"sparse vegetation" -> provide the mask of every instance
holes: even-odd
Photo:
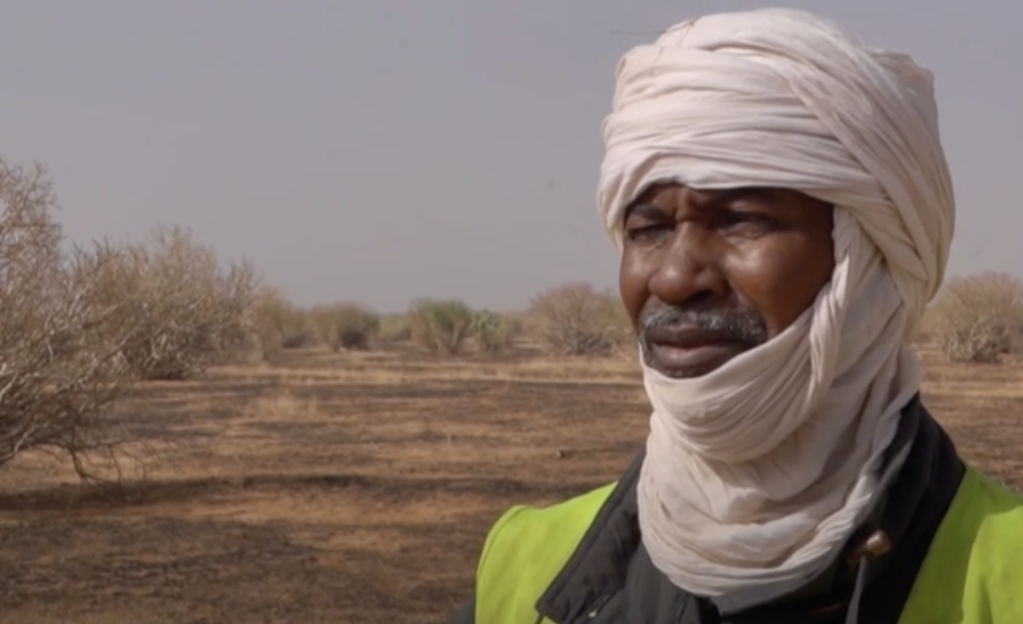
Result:
[[[1023,334],[1023,282],[1012,276],[1001,273],[985,273],[977,275],[948,279],[943,291],[932,305],[927,314],[927,332],[940,351],[949,361],[971,363],[996,363],[1004,356],[1020,351]]]
[[[316,306],[309,312],[320,342],[335,351],[342,349],[353,350],[367,350],[378,337],[381,323],[379,314],[366,307],[355,304],[339,303],[339,304]]]
[[[112,303],[119,301],[131,310],[135,337],[123,350],[123,356],[141,378],[156,380],[181,380],[203,373],[208,366],[223,361],[232,350],[243,342],[248,331],[248,315],[255,299],[258,282],[255,272],[247,263],[233,263],[223,267],[213,249],[195,242],[190,232],[183,228],[155,228],[147,243],[106,247],[108,295]]]
[[[592,285],[584,283],[573,283],[550,289],[536,296],[531,303],[530,310],[538,340],[549,354],[564,356],[605,356],[618,353],[634,340],[631,327],[624,309],[618,297],[609,293],[597,291]]]
[[[250,325],[257,338],[264,356],[270,356],[282,350],[306,347],[315,344],[317,334],[307,311],[289,301],[279,289],[272,287],[264,287],[256,294],[250,314]]]
[[[505,318],[487,310],[481,310],[473,313],[470,329],[470,333],[480,350],[486,352],[497,352],[507,349],[511,344],[516,328]]]
[[[101,454],[110,459],[124,446],[105,417],[109,408],[138,381],[148,379],[178,379],[195,376],[243,342],[256,281],[255,272],[244,262],[222,269],[213,250],[195,243],[188,231],[178,228],[158,228],[146,243],[98,243],[65,251],[62,229],[53,216],[58,207],[50,178],[42,167],[12,167],[0,161],[0,363],[0,466],[33,447],[66,452],[83,478],[93,477],[87,463]]]
[[[110,300],[106,295],[106,278],[114,257],[105,250],[62,252],[63,234],[53,216],[57,202],[47,172],[41,167],[14,167],[0,161],[0,326],[0,467],[28,449],[48,449],[68,454],[81,477],[89,477],[88,461],[91,454],[112,454],[118,442],[102,421],[107,407],[129,389],[134,380],[133,371],[121,355],[137,336],[130,329],[136,318],[124,299]]]
[[[380,342],[388,344],[399,344],[408,342],[412,340],[411,326],[408,314],[391,314],[381,317],[381,324],[378,337]]]
[[[412,338],[416,343],[430,351],[450,355],[460,353],[465,340],[469,336],[473,319],[473,311],[465,302],[455,299],[440,300],[436,299],[420,299],[413,303],[408,314]]]

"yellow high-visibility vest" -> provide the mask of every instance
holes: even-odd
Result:
[[[902,612],[899,624],[1023,624],[1023,500],[981,473],[968,467],[952,502],[933,539]],[[475,624],[537,624],[535,604],[569,559],[616,485],[612,483],[570,500],[544,508],[516,506],[504,513],[489,532],[479,561],[475,589]]]

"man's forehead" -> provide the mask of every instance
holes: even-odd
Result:
[[[652,184],[640,193],[634,201],[629,204],[628,208],[641,204],[649,203],[657,199],[670,196],[674,199],[696,204],[721,204],[744,199],[760,199],[766,201],[778,201],[791,200],[805,195],[795,190],[764,186],[738,186],[722,188],[695,188],[676,182],[663,182]]]

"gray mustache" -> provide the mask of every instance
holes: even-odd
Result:
[[[768,330],[762,316],[752,308],[715,309],[674,306],[664,306],[640,312],[640,338],[644,345],[648,344],[647,335],[650,330],[680,327],[723,334],[728,340],[758,346],[768,341]]]

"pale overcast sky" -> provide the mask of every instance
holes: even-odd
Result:
[[[61,219],[73,239],[135,236],[160,223],[186,225],[226,256],[247,256],[300,303],[351,299],[395,311],[417,296],[459,296],[480,307],[518,308],[541,288],[572,280],[614,285],[617,259],[596,218],[595,187],[601,155],[600,123],[610,106],[613,72],[620,54],[671,24],[697,14],[776,5],[772,2],[676,0],[119,0],[3,0],[0,10],[0,156],[13,163],[39,161],[51,168],[63,208]],[[956,182],[959,221],[951,271],[960,273],[992,268],[1023,274],[1023,212],[1017,190],[1023,146],[1023,4],[1006,0],[820,0],[786,3],[832,17],[876,46],[905,51],[936,72],[944,143]]]

